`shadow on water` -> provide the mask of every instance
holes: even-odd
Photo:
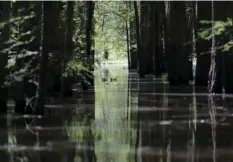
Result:
[[[0,160],[6,162],[44,162],[48,161],[65,162],[150,162],[159,161],[174,162],[186,161],[190,162],[203,161],[207,162],[228,161],[233,161],[232,151],[233,119],[233,112],[232,110],[233,100],[231,96],[211,96],[201,93],[202,89],[195,89],[191,86],[171,87],[167,84],[162,83],[156,80],[151,76],[147,76],[140,80],[135,70],[128,72],[127,68],[120,66],[106,66],[95,70],[95,87],[87,91],[83,92],[83,98],[71,103],[67,102],[59,107],[54,105],[47,105],[47,108],[52,109],[53,113],[49,116],[40,117],[36,116],[17,116],[9,112],[8,116],[0,116]]]

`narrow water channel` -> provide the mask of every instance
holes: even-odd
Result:
[[[233,142],[232,138],[233,134],[233,100],[232,96],[211,96],[202,93],[202,88],[196,89],[190,86],[169,87],[169,85],[156,80],[151,75],[139,80],[136,70],[128,72],[127,67],[121,66],[106,65],[95,70],[95,86],[82,94],[82,98],[61,106],[47,105],[52,113],[41,118],[37,116],[20,116],[10,113],[6,116],[0,116],[0,162],[48,162],[52,161],[61,162],[153,162],[157,161],[162,162],[202,162],[233,161]]]

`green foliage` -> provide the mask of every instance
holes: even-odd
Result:
[[[96,22],[95,27],[95,47],[96,55],[95,55],[99,60],[104,61],[104,51],[107,49],[109,52],[109,60],[126,60],[127,56],[126,37],[126,33],[125,28],[126,22],[130,20],[133,16],[133,12],[126,7],[126,3],[124,2],[96,2],[95,18]]]
[[[90,80],[92,80],[93,76],[93,71],[94,67],[93,62],[89,56],[87,56],[86,49],[86,27],[85,14],[86,14],[84,9],[85,5],[83,4],[86,2],[81,2],[77,1],[79,2],[75,2],[74,11],[74,24],[73,28],[74,32],[73,36],[74,50],[70,57],[68,59],[65,65],[65,69],[63,74],[65,77],[69,76],[73,77],[77,77],[83,82],[88,85],[90,84]],[[66,11],[65,9],[61,15],[61,17],[67,17],[66,16]],[[65,23],[65,19],[63,18],[62,18],[63,24]]]
[[[125,25],[133,18],[133,9],[129,9],[126,2],[95,2],[95,10],[94,21],[95,27],[92,39],[93,39],[91,50],[95,51],[95,60],[93,60],[92,56],[87,56],[86,43],[86,33],[87,13],[85,1],[78,1],[74,2],[73,29],[73,42],[74,48],[72,52],[67,54],[63,47],[66,43],[65,41],[67,17],[67,1],[63,1],[56,4],[60,7],[55,9],[58,14],[59,10],[59,15],[55,21],[59,23],[58,27],[54,31],[55,39],[59,38],[59,41],[55,40],[54,41],[50,40],[51,46],[49,50],[49,73],[54,72],[56,76],[60,76],[62,70],[64,77],[70,76],[79,78],[84,82],[89,83],[93,77],[94,61],[98,66],[103,59],[105,49],[109,50],[109,57],[110,61],[115,60],[117,61],[122,60],[126,61],[127,56],[126,37]],[[6,45],[1,51],[8,54],[8,63],[7,67],[8,69],[7,84],[9,85],[14,82],[22,80],[25,76],[31,79],[38,79],[39,64],[40,52],[42,48],[42,35],[43,23],[41,22],[43,15],[36,15],[39,14],[43,14],[38,8],[38,3],[34,2],[24,2],[14,1],[11,8],[10,19],[8,22],[0,22],[0,29],[9,23],[10,28],[10,37],[8,41],[4,42]],[[64,70],[61,66],[62,59],[64,62]],[[62,46],[57,48],[56,45],[60,45]]]
[[[33,63],[38,56],[39,52],[37,49],[30,49],[30,44],[34,43],[35,39],[35,33],[38,32],[38,26],[32,25],[36,18],[35,11],[35,5],[30,2],[25,2],[26,7],[20,2],[16,2],[12,4],[12,8],[10,20],[7,22],[2,22],[0,26],[2,27],[6,24],[9,24],[10,30],[10,39],[4,44],[6,45],[2,52],[8,53],[8,64],[7,66],[8,70],[8,74],[6,77],[6,85],[10,85],[16,82],[20,81],[25,77],[35,78],[38,67]]]
[[[233,34],[232,32],[233,22],[231,18],[227,18],[227,20],[225,21],[214,21],[213,24],[213,28],[212,25],[212,21],[203,20],[199,22],[206,27],[201,28],[198,33],[199,38],[206,40],[211,40],[213,36],[217,37],[217,39],[215,39],[219,42],[217,42],[218,46],[217,45],[216,50],[221,50],[222,52],[226,52],[230,50],[231,49],[233,45],[233,41],[230,36]],[[221,41],[226,39],[227,37],[227,42],[223,44],[221,43],[224,41]],[[212,33],[212,28],[214,31],[214,33]]]
[[[82,58],[76,58],[72,57],[74,58],[70,59],[66,66],[63,76],[64,75],[65,77],[70,76],[74,77],[76,76],[80,78],[82,82],[83,82],[87,85],[90,85],[90,81],[93,77],[93,70],[92,72],[93,66],[90,64],[89,64],[87,60],[83,60]]]

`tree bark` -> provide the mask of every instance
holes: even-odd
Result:
[[[87,7],[87,13],[86,17],[87,15],[86,32],[86,50],[89,60],[90,70],[93,71],[94,71],[94,49],[93,51],[94,42],[93,38],[94,32],[94,12],[95,2],[91,1],[87,1],[86,3]],[[87,80],[92,84],[90,85],[94,85],[94,81],[93,76],[91,79],[89,76]]]
[[[127,41],[126,39],[127,45],[127,50],[128,64],[128,68],[129,70],[131,66],[130,59],[130,51],[129,38],[129,32],[128,23],[126,20],[125,25],[126,37]]]
[[[86,43],[87,47],[86,48],[87,54],[92,60],[94,57],[93,55],[92,57],[91,50],[91,46],[93,41],[92,41],[93,25],[94,8],[94,3],[93,1],[89,1],[85,3],[87,3],[87,17],[86,32]]]
[[[8,41],[9,37],[9,24],[8,22],[10,18],[10,6],[11,2],[9,1],[1,1],[0,4],[0,14],[1,22],[2,22],[6,23],[2,29],[0,29],[1,34],[0,39],[0,51],[1,49],[0,56],[0,97],[0,112],[6,113],[7,111],[7,89],[4,85],[5,79],[7,72],[6,66],[8,61],[8,54],[7,52],[3,52],[4,48],[7,47],[6,42]]]
[[[129,21],[129,38],[130,54],[130,69],[136,69],[137,67],[137,61],[138,63],[137,56],[137,52],[136,43],[137,45],[136,33],[135,16],[132,16],[130,20]],[[134,10],[133,5],[134,2],[131,2],[131,1],[127,3],[128,5],[127,4],[129,11],[130,12]]]
[[[154,59],[154,73],[157,77],[161,76],[161,74],[165,72],[164,58],[163,53],[163,47],[162,36],[163,31],[162,26],[166,24],[164,24],[165,10],[165,2],[153,2],[152,4],[151,21],[152,19],[150,35],[156,36],[154,37],[151,36],[152,40],[150,41],[153,45],[152,46],[153,55]]]
[[[212,28],[212,43],[210,59],[211,61],[209,72],[209,74],[208,89],[209,93],[213,93],[214,88],[215,84],[216,76],[216,63],[215,58],[216,54],[215,49],[215,36],[214,21],[215,21],[214,16],[214,3],[212,0],[211,7],[211,12]]]
[[[212,93],[233,93],[233,79],[232,75],[233,61],[233,57],[231,54],[232,50],[224,52],[221,50],[217,50],[215,51],[216,53],[215,58],[214,60],[216,65],[215,69],[216,77],[214,81],[214,85],[210,91]],[[228,17],[232,18],[233,14],[232,9],[233,3],[231,2],[221,1],[218,2],[214,2],[214,17],[216,21],[226,21]],[[215,44],[216,47],[220,46],[225,43],[231,39],[230,36],[226,35],[224,36],[220,36],[222,37],[215,36],[216,43]],[[209,80],[209,84],[210,82],[212,80]],[[226,32],[228,31],[227,29]]]
[[[139,64],[139,73],[140,77],[144,77],[146,74],[153,73],[153,60],[152,58],[153,56],[150,50],[149,40],[149,36],[150,16],[150,9],[149,2],[141,1],[140,4],[140,45]]]
[[[168,79],[171,85],[182,84],[189,84],[189,82],[192,69],[191,63],[189,60],[189,56],[191,53],[188,49],[186,43],[187,43],[187,39],[186,35],[190,33],[187,33],[187,23],[185,3],[187,2],[177,2],[171,1],[170,4],[170,17],[169,19],[170,23],[168,27],[168,34],[170,39],[167,54],[168,75]]]
[[[61,74],[60,78],[61,76],[60,98],[62,98],[65,96],[70,97],[72,94],[72,81],[71,77],[64,78],[63,75],[64,70],[66,65],[68,61],[72,56],[73,48],[73,24],[74,6],[74,2],[72,1],[68,1],[67,4],[66,12],[65,27],[64,40],[63,55],[61,63],[61,69],[62,67]]]
[[[196,51],[197,57],[196,68],[195,85],[198,86],[207,86],[208,82],[208,75],[210,64],[210,57],[211,45],[211,41],[207,40],[199,39],[197,39],[196,44]],[[211,2],[198,1],[197,3],[198,7],[197,12],[198,16],[197,17],[197,24],[196,28],[197,32],[200,28],[202,28],[206,26],[202,24],[200,24],[200,20],[211,20]],[[203,53],[208,51],[209,53],[205,54]]]
[[[139,17],[137,3],[136,1],[132,2],[134,3],[134,7],[135,19],[136,36],[137,48],[137,53],[136,51],[137,57],[137,66],[138,70],[139,70],[138,72],[140,73],[140,70],[139,69],[140,69],[139,65],[140,67],[140,64],[138,64],[139,63],[140,55],[140,50],[141,52],[140,47],[140,40],[139,25]]]
[[[43,2],[43,24],[44,24],[42,32],[41,32],[43,36],[42,43],[42,50],[40,54],[40,60],[39,79],[39,83],[37,91],[37,98],[36,102],[35,107],[36,114],[42,114],[44,113],[45,99],[46,80],[47,74],[48,58],[50,50],[50,46],[53,40],[52,31],[53,31],[52,26],[53,28],[53,17],[54,19],[53,10],[54,6],[56,6],[56,2]]]

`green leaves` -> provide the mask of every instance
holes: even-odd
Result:
[[[104,52],[106,48],[109,52],[109,60],[125,60],[127,56],[127,51],[125,35],[126,35],[125,26],[126,22],[129,22],[133,17],[133,8],[131,9],[127,8],[126,3],[132,3],[130,2],[98,2],[96,5],[95,18],[96,22],[95,27],[95,45],[96,57],[101,60],[104,61]]]
[[[35,77],[36,73],[38,69],[38,64],[35,64],[35,60],[39,53],[39,49],[35,47],[34,43],[38,30],[38,26],[34,25],[36,17],[35,10],[35,6],[34,2],[25,2],[20,3],[12,3],[12,7],[10,20],[7,22],[0,22],[0,28],[7,24],[9,25],[10,31],[10,36],[4,47],[1,51],[8,54],[8,63],[6,67],[8,70],[7,82],[8,86],[16,81],[20,81],[23,77],[28,76],[31,78]]]
[[[223,52],[227,52],[228,51],[232,48],[233,44],[233,40],[231,40],[225,44],[222,49]]]
[[[232,48],[233,44],[233,40],[231,40],[231,35],[233,34],[232,32],[233,22],[231,18],[227,18],[227,20],[225,21],[214,21],[213,24],[213,28],[212,25],[212,21],[203,20],[199,23],[206,27],[201,28],[198,33],[198,37],[205,40],[209,40],[212,39],[213,36],[215,36],[218,38],[215,40],[220,41],[223,39],[227,39],[228,37],[228,42],[224,44],[217,47],[216,48],[217,50],[221,50],[222,52],[226,52],[230,50]],[[214,33],[212,33],[212,32],[212,27],[214,31]],[[220,44],[219,42],[218,44]]]

